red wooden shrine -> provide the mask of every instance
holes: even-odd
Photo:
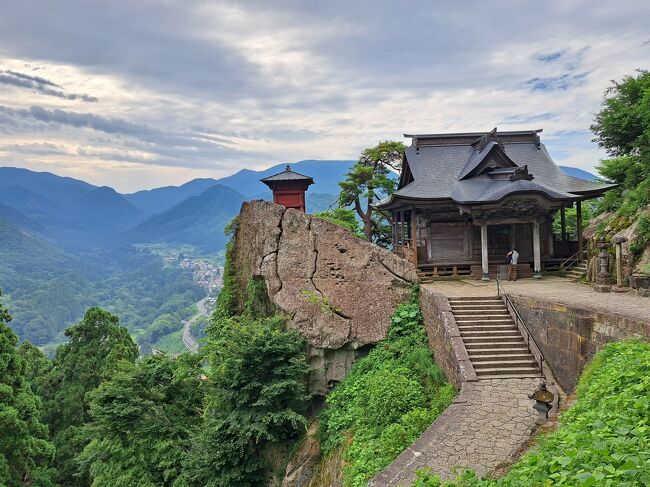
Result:
[[[273,192],[273,202],[288,208],[294,208],[304,212],[306,211],[305,197],[305,193],[309,185],[314,184],[313,178],[292,171],[290,166],[287,165],[285,171],[259,180],[267,185]]]

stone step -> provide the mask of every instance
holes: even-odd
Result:
[[[462,327],[459,327],[459,332],[460,330],[462,336],[466,336],[469,332],[484,332],[488,333],[507,330],[511,332],[513,335],[518,334],[517,327],[513,325],[474,325]]]
[[[532,355],[530,358],[521,360],[511,360],[509,361],[501,360],[477,362],[472,362],[475,370],[478,373],[479,370],[487,369],[502,368],[516,368],[527,367],[536,368],[537,364]]]
[[[495,376],[502,379],[505,376],[524,376],[541,377],[541,373],[539,367],[534,367],[515,367],[511,368],[507,367],[498,367],[486,368],[475,370],[476,373],[479,378],[484,378],[484,376]]]
[[[470,296],[468,297],[452,297],[448,298],[449,302],[459,302],[478,301],[493,302],[495,301],[502,302],[501,298],[497,296],[488,297],[484,296]]]
[[[456,312],[460,312],[485,311],[493,311],[508,310],[502,303],[491,305],[451,305],[452,311]]]
[[[466,331],[461,331],[460,334],[461,338],[464,340],[468,338],[488,338],[490,339],[495,338],[499,338],[503,340],[513,340],[521,336],[517,332],[517,330],[512,329],[510,330],[488,330]]]
[[[505,318],[487,318],[485,319],[473,317],[472,319],[455,320],[458,326],[465,325],[470,325],[493,324],[510,324],[514,323],[511,317]]]
[[[454,314],[468,314],[491,313],[500,313],[507,312],[507,308],[503,306],[481,307],[458,307],[452,306],[452,310]]]
[[[462,337],[464,343],[467,349],[471,348],[474,349],[486,346],[493,348],[508,348],[514,346],[527,346],[521,335],[513,335],[512,337],[492,336],[483,337],[469,336]]]
[[[514,378],[518,379],[531,378],[537,378],[542,379],[544,378],[538,370],[537,372],[531,373],[504,374],[500,375],[492,374],[482,374],[479,376],[477,375],[478,381],[495,379]]]
[[[485,355],[510,354],[515,354],[528,353],[528,349],[525,343],[517,346],[505,347],[498,348],[491,345],[495,344],[486,344],[485,346],[473,348],[468,348],[466,347],[467,351],[471,358],[475,356]]]
[[[514,353],[513,352],[495,353],[486,353],[483,351],[477,354],[469,354],[471,362],[473,363],[497,361],[510,361],[525,360],[534,359],[527,349],[526,350]]]
[[[454,313],[454,318],[456,318],[456,324],[460,321],[470,321],[503,320],[512,320],[509,313],[505,311],[498,313],[490,312],[485,312],[482,314],[460,314]]]

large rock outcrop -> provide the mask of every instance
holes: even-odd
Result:
[[[412,284],[417,281],[416,269],[412,264],[388,251],[354,236],[344,228],[304,213],[263,201],[252,201],[242,206],[235,245],[234,266],[238,274],[237,280],[241,296],[250,278],[264,278],[271,302],[289,316],[288,326],[301,332],[310,346],[310,359],[314,370],[311,381],[311,392],[323,395],[334,382],[341,380],[362,348],[385,337],[393,311],[398,304],[408,299]]]

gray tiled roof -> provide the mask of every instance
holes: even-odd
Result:
[[[284,171],[274,175],[269,176],[260,180],[262,183],[285,181],[302,181],[309,182],[309,184],[314,184],[313,178],[292,171],[290,165],[287,165]]]
[[[459,203],[478,203],[501,200],[510,193],[542,192],[552,199],[576,200],[581,198],[598,196],[615,185],[589,182],[565,174],[554,162],[543,144],[538,144],[532,138],[528,140],[502,143],[502,147],[508,157],[519,167],[528,166],[528,171],[533,177],[533,181],[517,180],[519,181],[495,180],[484,174],[460,180],[480,164],[494,143],[490,142],[481,153],[472,144],[424,145],[417,147],[413,145],[406,149],[406,160],[414,180],[400,188],[392,195],[376,204],[380,207],[390,204],[397,199],[451,199]]]

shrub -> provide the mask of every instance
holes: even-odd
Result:
[[[428,347],[416,293],[410,303],[400,305],[393,315],[387,338],[379,343],[367,356],[357,361],[346,377],[328,396],[326,408],[321,412],[319,433],[323,452],[327,455],[339,448],[343,448],[346,465],[344,472],[344,485],[349,486],[364,486],[370,478],[386,466],[421,434],[451,402],[455,394],[453,387],[445,381],[443,373],[435,363]]]

